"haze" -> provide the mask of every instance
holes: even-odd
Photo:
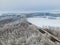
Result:
[[[0,0],[0,11],[34,11],[47,10],[60,10],[60,0]]]

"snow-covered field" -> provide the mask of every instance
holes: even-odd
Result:
[[[49,26],[56,27],[60,27],[60,20],[58,19],[50,19],[44,18],[34,17],[32,18],[27,18],[28,21],[37,26],[43,27],[44,26]]]

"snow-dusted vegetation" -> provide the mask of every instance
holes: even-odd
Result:
[[[48,33],[44,33],[44,34],[40,32],[39,31],[38,27],[37,27],[34,25],[33,25],[25,20],[26,19],[21,19],[23,20],[20,20],[7,24],[2,28],[0,28],[0,45],[58,45],[60,43],[56,41],[57,42],[50,41],[52,40],[48,37],[50,36],[46,34]]]
[[[0,45],[60,45],[60,33],[59,32],[60,32],[60,27],[51,27],[51,26],[46,27],[41,25],[41,27],[40,27],[40,25],[38,26],[38,25],[35,25],[35,23],[40,22],[38,20],[34,20],[31,18],[31,20],[26,20],[26,18],[28,19],[30,19],[30,18],[27,18],[24,14],[22,17],[21,15],[5,15],[5,16],[2,16],[1,20],[0,20]],[[43,30],[46,30],[48,33],[44,32]],[[42,20],[41,21],[44,20],[41,18]],[[34,22],[34,21],[37,21],[37,22]],[[9,18],[7,18],[8,16]],[[51,20],[50,18],[49,20]],[[46,21],[48,21],[47,19]],[[33,23],[31,21],[33,21]],[[40,21],[40,18],[39,18]],[[53,21],[55,23],[54,21]],[[42,23],[42,24],[44,24]],[[41,27],[43,27],[41,28]],[[42,29],[44,29],[42,30]],[[51,35],[52,35],[52,36]],[[56,38],[55,38],[56,37]],[[59,40],[58,40],[59,39]]]

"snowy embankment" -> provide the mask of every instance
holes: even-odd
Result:
[[[38,18],[35,17],[33,18],[27,18],[28,21],[37,26],[43,27],[44,26],[48,26],[46,27],[50,26],[55,27],[60,27],[60,20],[58,19],[52,19],[42,18],[36,17]]]

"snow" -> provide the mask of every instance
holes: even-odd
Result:
[[[27,18],[28,21],[37,26],[43,27],[44,26],[51,26],[56,27],[60,27],[60,20],[58,19],[53,19],[41,18],[37,17],[39,18],[36,17],[32,17],[34,18]]]

